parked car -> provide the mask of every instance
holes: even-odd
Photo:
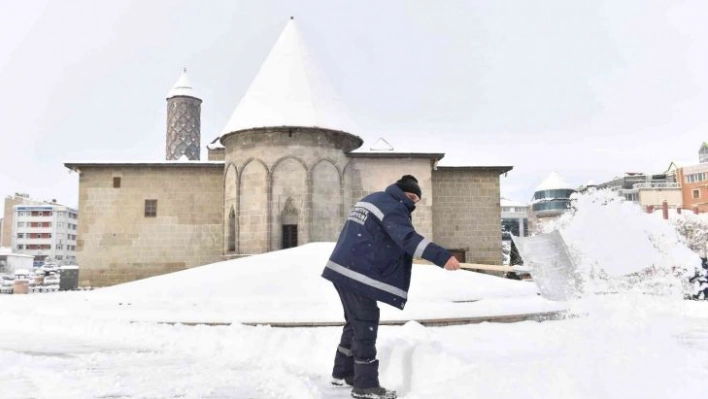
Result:
[[[0,281],[0,294],[12,294],[13,292],[14,281],[14,277],[7,275],[3,275]]]

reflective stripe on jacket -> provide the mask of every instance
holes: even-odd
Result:
[[[322,276],[344,288],[384,303],[403,309],[407,300],[407,292],[410,285],[412,262],[413,257],[420,257],[442,267],[452,255],[446,250],[417,233],[411,223],[411,213],[416,207],[397,185],[391,185],[383,192],[376,192],[365,197],[353,207],[344,226],[334,250],[323,272]]]

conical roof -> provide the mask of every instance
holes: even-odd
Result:
[[[316,127],[351,132],[351,122],[341,108],[339,98],[331,88],[311,52],[307,49],[295,21],[291,17],[260,69],[257,75],[240,101],[226,125],[221,131],[221,135],[241,130],[264,127],[294,126],[301,127]]]
[[[195,94],[187,75],[187,70],[184,68],[178,79],[169,92],[166,98],[171,98],[177,96],[187,96],[195,98],[199,98]]]
[[[394,148],[389,142],[384,139],[380,137],[377,140],[370,148],[371,151],[392,151],[395,149]]]
[[[535,191],[539,191],[557,189],[569,189],[574,190],[576,189],[566,182],[557,172],[553,171],[546,177],[538,187],[536,187]]]

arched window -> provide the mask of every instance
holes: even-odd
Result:
[[[229,214],[228,233],[228,252],[235,252],[236,248],[236,221],[234,208],[232,207]]]

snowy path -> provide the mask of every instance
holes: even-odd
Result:
[[[380,336],[381,381],[407,398],[476,398],[623,398],[631,397],[654,398],[675,398],[694,397],[705,390],[704,383],[708,375],[708,303],[683,302],[672,307],[660,304],[651,308],[632,302],[633,298],[609,298],[600,303],[583,304],[581,308],[588,316],[569,320],[539,323],[489,324],[427,328],[412,322],[402,327],[381,327]],[[40,320],[4,310],[0,332],[0,385],[3,398],[313,398],[348,397],[348,389],[328,387],[327,377],[338,336],[338,328],[282,329],[236,325],[224,327],[165,325],[99,320],[81,320],[47,316]]]

